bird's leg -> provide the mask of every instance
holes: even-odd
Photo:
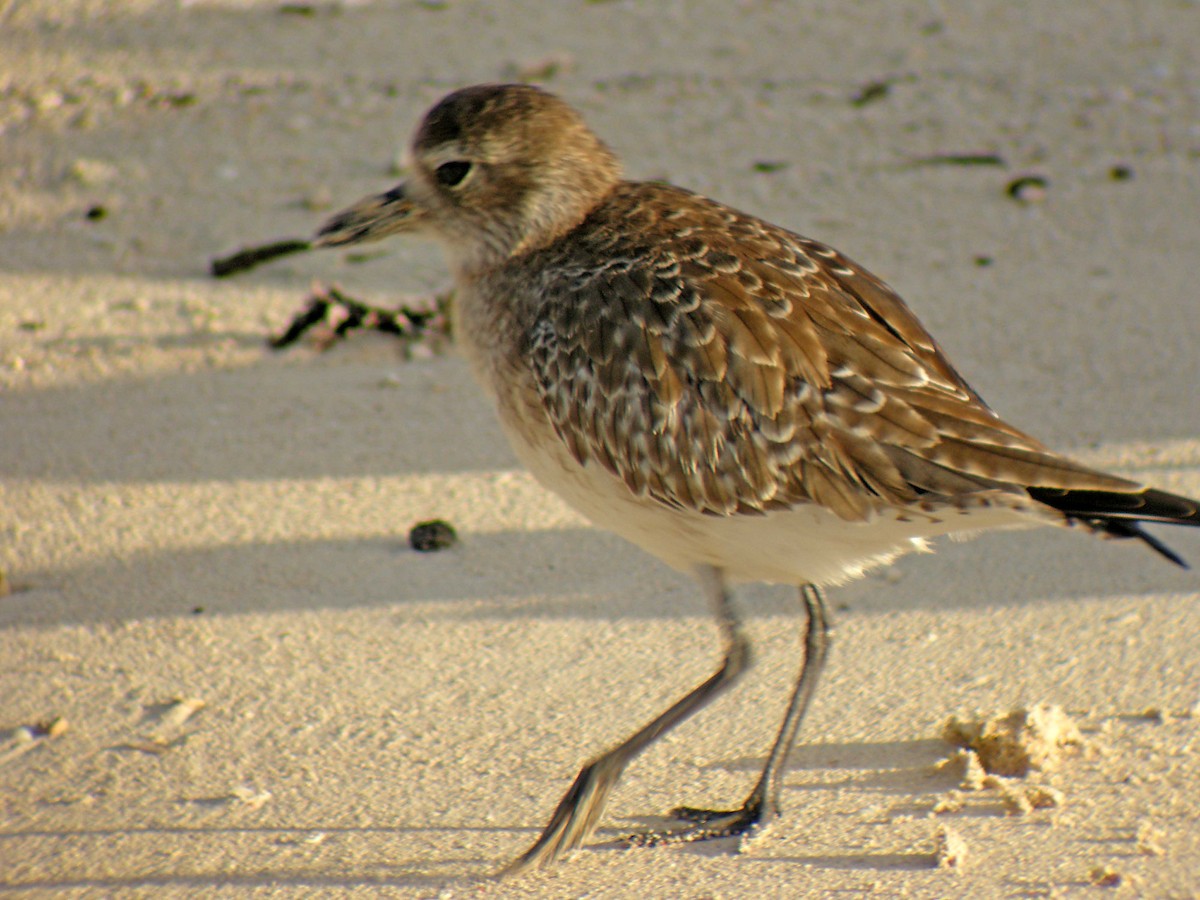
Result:
[[[682,806],[671,811],[674,817],[696,823],[673,831],[635,835],[629,839],[633,843],[644,845],[671,842],[687,842],[739,835],[774,818],[780,813],[780,797],[787,758],[826,661],[831,635],[831,629],[823,594],[817,586],[809,584],[800,588],[807,615],[804,662],[779,731],[757,783],[740,808],[729,810],[709,810]]]
[[[713,567],[705,567],[699,572],[701,582],[713,605],[724,639],[724,659],[719,668],[706,680],[624,741],[586,764],[580,771],[571,787],[560,801],[545,829],[532,846],[499,874],[511,874],[531,866],[547,865],[562,855],[578,847],[588,837],[603,810],[609,793],[628,764],[642,751],[664,733],[697,711],[730,686],[745,671],[751,660],[750,646],[734,611],[721,572]]]

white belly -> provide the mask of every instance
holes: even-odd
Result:
[[[911,551],[928,551],[927,539],[999,528],[1020,528],[1050,523],[1035,514],[1001,505],[972,507],[967,510],[947,509],[934,515],[925,513],[885,512],[866,522],[848,522],[814,504],[760,515],[715,516],[669,508],[651,499],[633,495],[624,483],[596,464],[580,466],[549,428],[534,442],[524,430],[505,423],[515,452],[538,480],[597,525],[619,535],[678,569],[692,573],[699,564],[721,568],[730,580],[823,585],[842,583]]]

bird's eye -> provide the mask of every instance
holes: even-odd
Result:
[[[461,183],[471,169],[472,163],[465,161],[449,161],[438,166],[435,172],[435,177],[440,184],[452,187]]]

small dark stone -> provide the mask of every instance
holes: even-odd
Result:
[[[1039,202],[1045,198],[1049,182],[1046,178],[1036,175],[1024,175],[1013,180],[1006,186],[1006,193],[1012,198],[1022,202],[1029,203]]]
[[[1118,164],[1111,167],[1109,172],[1110,178],[1114,181],[1124,181],[1132,179],[1134,175],[1134,171],[1130,166],[1123,164]]]
[[[99,203],[88,208],[84,217],[90,221],[98,221],[107,217],[108,213],[108,209]]]
[[[457,536],[453,527],[443,520],[437,519],[418,523],[410,530],[409,537],[410,546],[415,550],[421,552],[434,552],[452,547],[457,541]]]
[[[870,81],[861,87],[851,98],[851,104],[857,108],[887,97],[891,89],[891,82],[886,80]]]

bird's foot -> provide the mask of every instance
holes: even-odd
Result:
[[[681,821],[697,824],[703,824],[718,819],[734,816],[745,811],[742,809],[713,809],[681,805],[669,811],[668,816]]]
[[[623,838],[622,842],[632,846],[655,846],[663,844],[696,842],[721,838],[738,837],[747,838],[757,833],[774,817],[774,813],[768,811],[764,804],[753,798],[740,808],[731,810],[717,810],[683,806],[677,807],[670,812],[671,817],[690,823],[680,828],[631,834]]]

